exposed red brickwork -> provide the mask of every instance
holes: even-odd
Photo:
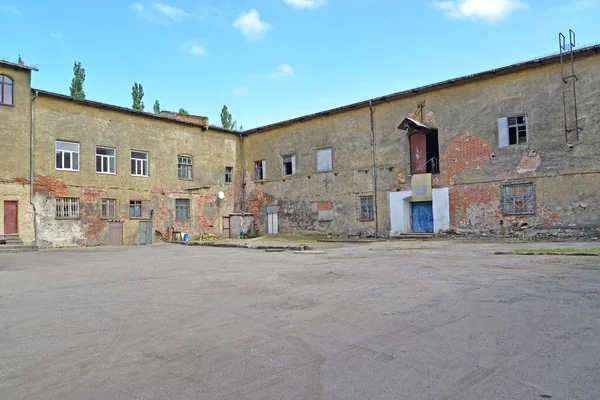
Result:
[[[82,190],[81,198],[83,202],[88,203],[97,203],[107,192],[107,190],[103,188],[93,187],[87,187]]]
[[[184,121],[192,123],[198,125],[202,126],[207,130],[209,126],[209,121],[207,117],[202,116],[182,114],[173,112],[165,111],[161,111],[159,115],[167,118]]]
[[[474,186],[454,186],[449,188],[449,195],[451,219],[453,226],[461,227],[484,228],[497,229],[502,215],[500,193],[500,187],[496,184],[483,184]]]
[[[264,188],[262,184],[257,184],[253,181],[250,173],[246,171],[245,181],[246,185],[244,195],[245,210],[250,213],[254,214],[254,222],[258,230],[265,230],[266,228],[265,222],[261,216],[261,206],[264,204],[269,204],[273,203],[273,199],[269,197],[265,198],[264,193]]]
[[[13,184],[13,183],[25,185],[30,183],[29,179],[25,178],[15,178],[13,179],[0,179],[0,184]]]
[[[37,192],[44,193],[50,198],[60,196],[67,196],[67,188],[66,184],[62,181],[52,176],[44,176],[36,175],[34,179],[34,191]]]
[[[86,245],[98,245],[103,244],[101,240],[101,235],[107,228],[107,222],[101,218],[101,215],[99,211],[95,211],[93,207],[83,206],[80,210],[80,218],[82,222],[83,228],[85,232],[85,237]]]
[[[541,164],[541,160],[540,156],[536,154],[537,155],[528,155],[524,156],[520,163],[518,169],[517,167],[517,172],[520,173],[532,172],[536,171]]]
[[[318,204],[318,211],[333,210],[333,202],[331,201],[319,201]]]
[[[417,109],[408,116],[411,118],[420,121],[422,120],[427,123],[431,126],[437,126],[436,121],[436,119],[434,113],[430,110],[426,108],[422,111],[423,116],[421,118],[421,111]]]
[[[213,203],[213,195],[200,195],[197,202],[198,208],[198,231],[207,231],[211,230],[214,226],[214,221],[206,214],[205,203]]]
[[[484,139],[476,136],[470,136],[466,135],[454,138],[447,147],[443,156],[445,168],[445,178],[448,185],[453,185],[455,176],[466,169],[480,169],[486,161],[490,160],[490,157],[493,152],[491,144]]]

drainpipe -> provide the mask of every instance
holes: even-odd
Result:
[[[244,182],[245,178],[244,167],[244,162],[243,141],[243,133],[239,131],[240,143],[240,148],[241,170],[241,189],[240,200],[241,202],[240,206],[242,214],[244,213],[244,193],[245,187]]]
[[[39,97],[39,93],[36,89],[35,94],[31,101],[30,114],[31,119],[30,122],[30,203],[32,207],[33,211],[34,242],[37,246],[37,231],[36,214],[37,214],[35,206],[33,202],[34,192],[34,123],[35,119],[34,110],[34,101]]]
[[[375,165],[375,143],[374,120],[374,116],[372,104],[372,101],[369,101],[370,115],[371,144],[372,172],[373,201],[374,223],[375,231],[374,235],[376,239],[378,236],[378,225],[377,202],[377,187]]]

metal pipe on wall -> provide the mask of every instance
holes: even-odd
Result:
[[[243,140],[243,133],[241,132],[239,133],[240,141],[240,156],[241,164],[240,162],[241,168],[241,179],[240,188],[241,186],[240,195],[240,208],[243,215],[244,209],[244,193],[245,187],[244,182],[245,178],[244,167],[244,161]]]
[[[30,112],[31,121],[30,119],[30,203],[32,207],[33,211],[34,242],[37,244],[37,233],[36,214],[36,210],[35,206],[33,202],[34,192],[34,123],[35,119],[34,106],[34,101],[39,97],[39,93],[36,89],[35,94],[31,101]]]
[[[378,236],[378,225],[377,202],[377,187],[375,165],[375,143],[374,120],[374,116],[372,104],[372,101],[369,101],[370,119],[371,140],[372,176],[373,198],[373,202],[374,224],[375,230],[374,237],[377,238]]]

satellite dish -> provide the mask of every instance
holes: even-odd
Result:
[[[224,191],[223,193],[222,191],[218,193],[218,198],[221,200],[223,200],[225,197]]]

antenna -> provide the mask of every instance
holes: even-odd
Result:
[[[569,28],[569,41],[567,45],[565,34],[559,33],[560,65],[561,63],[561,79],[563,83],[563,99],[564,121],[565,139],[568,147],[571,148],[573,147],[570,137],[572,132],[576,132],[575,140],[579,142],[579,132],[583,130],[579,125],[578,117],[577,100],[576,83],[579,79],[575,73],[574,62],[574,53],[576,45],[576,36],[574,31]],[[565,76],[565,56],[570,53],[570,64],[571,68],[570,75]],[[572,86],[572,93],[569,87]],[[567,72],[568,73],[568,65]]]

